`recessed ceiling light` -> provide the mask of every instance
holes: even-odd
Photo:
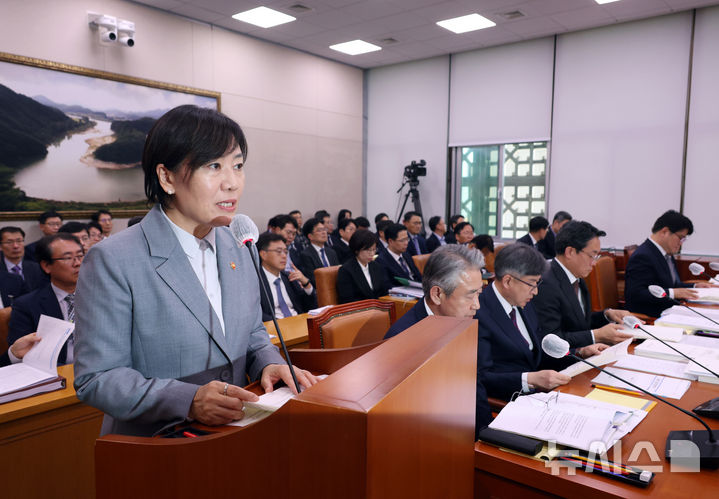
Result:
[[[278,11],[262,6],[247,11],[238,13],[232,16],[234,19],[264,28],[269,28],[296,20],[296,18]]]
[[[612,3],[620,0],[595,0],[597,4],[603,4]]]
[[[358,39],[351,41],[333,45],[328,48],[351,55],[356,55],[376,51],[381,50],[381,47]]]
[[[436,24],[455,33],[463,33],[495,26],[496,23],[478,14],[474,13],[469,15],[458,17],[437,22]]]

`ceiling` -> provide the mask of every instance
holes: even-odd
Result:
[[[368,68],[442,55],[645,18],[711,5],[719,5],[719,0],[624,0],[599,6],[594,0],[132,0],[139,3],[275,43],[362,68]],[[262,5],[297,17],[297,21],[266,29],[234,20],[232,15]],[[463,34],[455,34],[435,25],[437,21],[475,12],[495,22],[497,26]],[[346,55],[327,48],[331,45],[360,38],[380,46],[383,50],[355,56]],[[505,14],[519,11],[523,15],[513,18]],[[310,9],[298,9],[297,4]]]

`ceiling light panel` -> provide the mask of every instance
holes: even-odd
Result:
[[[355,55],[382,50],[379,46],[358,39],[356,40],[333,45],[332,44],[329,48],[333,50],[351,55]]]
[[[446,29],[458,34],[477,30],[492,27],[496,25],[494,22],[478,14],[472,14],[450,19],[439,21],[436,24]]]
[[[262,6],[247,11],[235,14],[232,17],[237,20],[255,25],[264,28],[269,28],[290,22],[296,20],[296,18],[278,11]]]

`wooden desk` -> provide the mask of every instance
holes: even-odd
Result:
[[[553,476],[551,470],[542,462],[503,451],[493,446],[479,442],[475,443],[475,497],[548,497],[555,495],[566,497],[599,498],[679,497],[696,499],[707,497],[716,497],[719,477],[716,470],[703,470],[699,473],[670,472],[671,466],[664,458],[666,438],[670,430],[703,429],[697,421],[662,403],[658,403],[636,429],[621,440],[621,462],[646,469],[650,466],[660,466],[663,471],[656,473],[652,483],[645,489],[624,484],[615,480],[577,471],[575,476],[569,476],[566,468],[561,468],[559,476]],[[679,401],[670,401],[685,409],[690,410],[702,402],[719,396],[719,386],[705,383],[693,382],[689,390]],[[583,396],[593,390],[589,382],[598,373],[594,369],[576,377],[571,383],[558,391]],[[629,457],[640,449],[639,442],[650,442],[658,454],[658,460],[653,462],[647,450],[641,452],[638,458]],[[719,420],[705,418],[710,427],[719,429]],[[610,450],[609,458],[615,461],[614,450]]]
[[[78,400],[72,387],[74,378],[72,365],[58,367],[59,373],[67,379],[67,385],[65,389],[0,405],[0,474],[3,478],[1,488],[3,498],[42,498],[57,497],[94,498],[94,443],[99,434],[102,418],[101,412],[82,403]]]
[[[308,330],[307,321],[308,313],[298,315],[277,320],[287,347],[300,348],[308,348]],[[279,346],[280,344],[273,321],[263,322],[267,330],[268,334],[273,335],[271,339],[272,343]]]
[[[396,320],[401,317],[417,303],[417,299],[412,298],[408,298],[388,296],[384,296],[379,298],[380,300],[395,303]]]

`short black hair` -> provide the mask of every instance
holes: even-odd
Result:
[[[149,202],[159,203],[166,208],[172,198],[161,187],[156,170],[158,164],[163,164],[169,171],[178,172],[185,164],[190,174],[207,162],[221,157],[239,146],[245,161],[247,157],[247,143],[244,133],[238,124],[217,110],[190,105],[181,105],[169,111],[159,118],[150,130],[146,139],[142,158],[145,192]]]
[[[80,222],[74,221],[70,221],[61,226],[58,232],[65,233],[74,234],[85,230],[86,232],[88,228],[86,224]]]
[[[327,217],[331,217],[328,211],[327,211],[323,209],[315,212],[314,217],[319,219],[322,220]]]
[[[443,217],[439,216],[434,216],[429,219],[429,220],[428,224],[431,231],[434,232],[437,226]]]
[[[130,227],[139,223],[143,220],[144,216],[134,216],[129,219],[127,223],[127,227]],[[93,227],[97,229],[101,230],[101,228],[98,223],[92,222],[88,224],[88,228]]]
[[[279,234],[264,232],[258,239],[256,245],[258,252],[267,250],[267,249],[272,242],[281,241],[286,244],[285,238]]]
[[[566,211],[559,211],[557,212],[556,212],[553,218],[553,222],[561,222],[566,221],[564,220],[571,221],[572,219],[572,215]]]
[[[102,214],[106,214],[112,217],[112,213],[109,211],[105,209],[101,209],[94,212],[91,216],[91,220],[95,222],[99,222],[99,219]]]
[[[682,214],[674,210],[668,210],[657,219],[652,228],[652,233],[655,233],[666,227],[672,232],[678,232],[687,228],[689,236],[693,233],[693,224],[689,218]]]
[[[361,230],[355,232],[351,237],[349,241],[349,246],[351,251],[356,255],[362,250],[365,250],[377,245],[378,243],[376,236],[372,232],[365,230]]]
[[[99,224],[99,223],[94,221],[90,221],[87,225],[88,233],[90,228],[94,228],[99,231],[102,232],[102,228]],[[128,221],[128,227],[137,223],[143,219],[143,216],[137,216],[130,218]],[[138,220],[133,223],[130,223],[137,218]]]
[[[280,214],[270,219],[269,223],[268,223],[271,228],[276,228],[283,229],[287,224],[291,224],[295,229],[299,228],[296,220],[288,214]]]
[[[449,220],[450,224],[450,227],[454,227],[457,223],[460,218],[464,218],[464,216],[460,214],[454,214],[456,215],[452,215]]]
[[[337,229],[340,230],[346,230],[346,227],[350,224],[354,224],[356,228],[356,224],[354,220],[350,218],[343,218],[338,221],[338,224]]]
[[[521,276],[539,276],[543,275],[547,268],[547,262],[543,255],[533,247],[522,243],[514,243],[506,246],[497,255],[494,264],[494,271],[497,278],[500,278],[507,274],[521,278]]]
[[[83,247],[81,241],[75,236],[69,233],[63,232],[58,232],[58,233],[44,237],[38,241],[35,250],[35,257],[38,262],[45,262],[49,264],[53,261],[51,246],[55,241],[60,240],[75,242],[82,250]]]
[[[407,228],[401,224],[393,223],[386,227],[384,231],[385,239],[389,241],[390,240],[397,240],[398,236],[401,231],[407,231]]]
[[[341,220],[345,218],[352,218],[352,214],[351,210],[347,209],[341,209],[338,214],[338,225],[340,221]],[[349,217],[345,216],[349,213]]]
[[[365,217],[363,216],[359,216],[354,219],[355,224],[359,230],[360,228],[364,229],[369,229],[370,225],[370,224],[369,220]]]
[[[474,226],[470,223],[465,221],[458,224],[454,227],[453,231],[455,235],[460,233],[466,226],[468,226],[472,227],[473,232],[474,230]]]
[[[313,232],[316,226],[324,223],[322,218],[313,217],[305,221],[302,228],[302,233],[307,237]]]
[[[290,217],[291,216],[295,214],[300,214],[301,216],[301,211],[299,210],[293,210],[289,212]]]
[[[536,216],[529,220],[529,232],[535,232],[542,229],[547,229],[549,225],[548,221],[545,217],[541,216]]]
[[[382,212],[381,212],[377,214],[374,219],[375,225],[377,225],[381,220],[385,218],[389,219],[389,217],[386,213]]]
[[[389,226],[394,224],[394,222],[390,220],[381,220],[383,221],[379,221],[376,225],[376,228],[378,233],[380,232],[385,233],[386,230]]]
[[[473,238],[470,243],[474,245],[476,249],[481,250],[487,247],[493,254],[494,250],[494,242],[492,237],[486,234],[481,234],[483,235],[478,235]]]
[[[417,216],[421,218],[421,214],[415,211],[409,211],[405,213],[403,217],[403,221],[406,222],[410,221],[412,217]]]
[[[20,233],[24,239],[26,235],[24,231],[24,230],[19,227],[13,226],[5,226],[0,229],[0,241],[4,235],[4,234],[9,233]]]
[[[598,229],[588,222],[582,221],[570,221],[565,224],[562,229],[557,235],[555,241],[556,255],[563,255],[567,247],[571,247],[579,251],[583,250],[592,238],[605,236],[606,232]]]
[[[48,218],[60,218],[61,222],[64,218],[59,213],[54,210],[49,210],[40,214],[38,218],[38,222],[41,224],[45,224],[46,223]]]

